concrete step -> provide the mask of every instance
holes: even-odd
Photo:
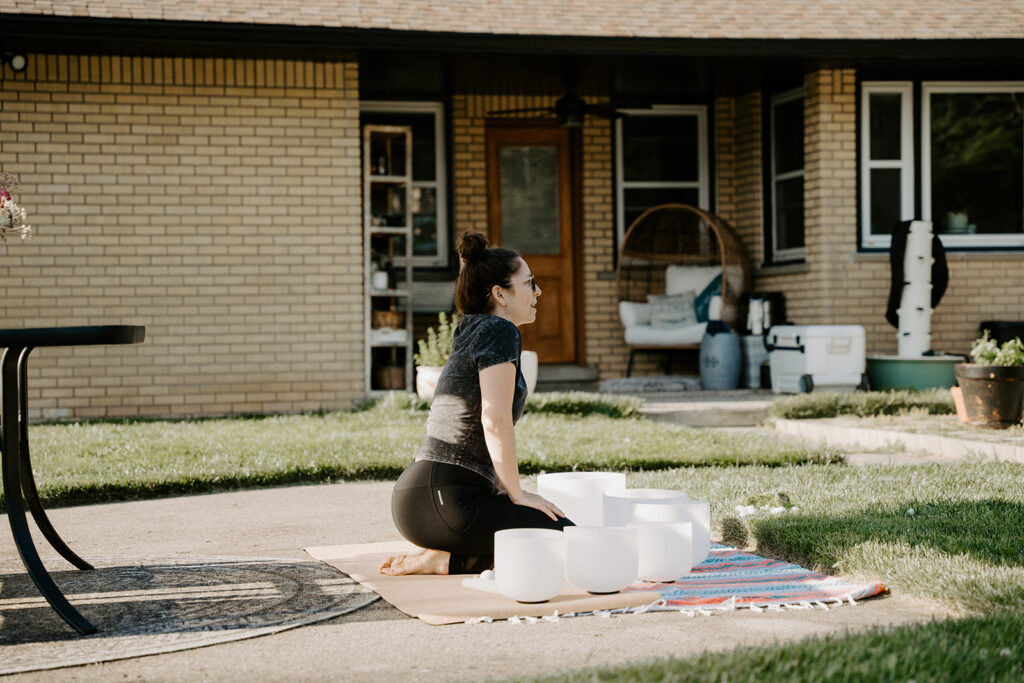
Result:
[[[538,371],[538,376],[536,388],[536,392],[574,391],[595,392],[599,390],[598,369],[594,366],[581,366],[573,364],[540,364]]]

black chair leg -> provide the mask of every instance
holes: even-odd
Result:
[[[22,495],[21,466],[18,420],[20,395],[18,389],[18,360],[15,356],[22,349],[8,349],[4,354],[0,370],[0,423],[2,427],[2,477],[7,507],[8,520],[17,549],[30,578],[49,603],[61,617],[79,633],[85,635],[96,632],[96,628],[71,605],[49,575],[34,546],[27,522]]]

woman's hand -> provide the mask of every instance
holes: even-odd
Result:
[[[521,490],[519,496],[514,498],[510,497],[515,504],[533,508],[538,510],[544,513],[554,521],[566,516],[557,506],[538,494]]]

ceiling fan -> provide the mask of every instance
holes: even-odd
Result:
[[[587,114],[610,119],[620,118],[627,115],[610,104],[595,105],[586,103],[584,99],[574,92],[579,83],[578,75],[568,72],[564,72],[561,80],[565,90],[564,94],[556,100],[553,106],[495,110],[487,112],[487,116],[499,116],[508,114],[529,113],[539,113],[554,114],[560,126],[573,127],[581,127]]]

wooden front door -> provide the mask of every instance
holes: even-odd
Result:
[[[573,199],[570,133],[565,127],[489,126],[487,130],[487,174],[489,226],[491,240],[494,244],[517,250],[527,262],[543,292],[538,301],[537,322],[521,327],[524,349],[536,351],[540,363],[578,363],[577,285],[573,225]]]

